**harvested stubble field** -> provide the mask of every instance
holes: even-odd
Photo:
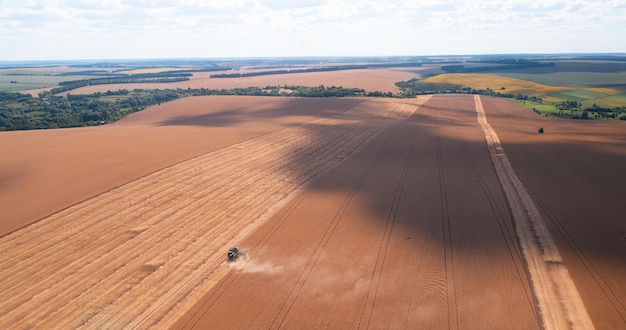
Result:
[[[571,321],[584,326],[589,319],[598,328],[619,328],[625,326],[625,308],[626,248],[621,198],[625,192],[626,139],[623,123],[561,121],[538,116],[506,100],[464,95],[438,95],[409,100],[212,97],[183,99],[134,114],[117,124],[93,128],[50,131],[69,136],[48,146],[42,141],[55,134],[43,132],[10,132],[11,142],[0,146],[4,155],[20,155],[19,149],[41,154],[2,159],[3,181],[12,184],[0,197],[3,210],[15,208],[14,223],[1,238],[0,287],[0,326],[14,328],[40,327],[213,328],[538,328],[547,319],[543,302],[557,298],[555,323]],[[513,218],[511,198],[495,163],[505,155],[534,202],[548,231],[538,241],[551,237],[558,251],[550,260],[536,261],[546,255],[519,236],[520,219]],[[553,272],[543,282],[536,279],[537,269],[549,265],[565,269],[576,287],[551,288]],[[225,248],[238,243],[251,257],[226,266]],[[487,149],[488,125],[477,116],[483,110],[503,145]],[[48,157],[52,145],[60,163],[51,174],[48,166],[35,163]],[[572,300],[558,300],[566,296],[580,299],[584,305],[582,316],[571,316]],[[47,203],[34,217],[28,209]],[[11,191],[28,190],[17,199]],[[536,134],[538,126],[546,128],[546,134]],[[50,175],[63,178],[50,183]]]

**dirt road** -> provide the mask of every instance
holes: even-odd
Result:
[[[626,287],[623,280],[626,276],[626,223],[624,219],[625,209],[622,196],[626,196],[626,173],[623,169],[626,164],[626,130],[623,121],[583,121],[546,118],[525,110],[504,99],[481,97],[490,124],[498,134],[513,168],[539,210],[590,317],[595,327],[599,329],[626,327]],[[538,127],[544,127],[545,134],[537,134]]]
[[[500,142],[499,137],[488,122],[485,114],[480,96],[476,95],[474,99],[479,123],[484,133],[492,161],[503,190],[507,198],[515,224],[516,232],[522,249],[527,270],[530,276],[534,296],[537,302],[542,322],[542,326],[546,329],[562,329],[566,328],[583,329],[593,329],[594,327],[582,301],[548,229],[538,209],[523,184],[516,175]]]

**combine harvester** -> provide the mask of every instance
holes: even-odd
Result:
[[[238,258],[243,257],[247,258],[249,254],[245,251],[240,250],[238,247],[232,247],[228,250],[227,255],[227,259],[228,263],[235,262]]]

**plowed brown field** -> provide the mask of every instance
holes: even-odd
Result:
[[[117,124],[85,129],[1,133],[0,151],[9,156],[0,159],[0,203],[4,236],[0,237],[0,328],[14,328],[302,328],[538,328],[548,321],[529,253],[568,272],[590,319],[597,328],[625,327],[626,246],[623,198],[626,194],[626,131],[623,123],[562,121],[540,117],[506,100],[462,95],[438,95],[409,100],[212,97],[182,99],[135,114]],[[500,157],[486,144],[484,126],[476,116],[481,104],[510,164],[535,205],[560,258],[545,259],[546,250],[533,252],[519,235],[520,220],[492,157]],[[251,258],[224,264],[226,248],[237,243]],[[570,304],[556,288],[557,309],[564,309],[564,320],[574,322],[567,313]],[[537,135],[538,126],[543,126],[547,134]]]

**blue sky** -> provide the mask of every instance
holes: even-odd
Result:
[[[475,0],[471,1],[423,0],[412,1],[322,0],[285,1],[277,0],[170,0],[166,1],[130,0],[0,0],[0,60],[124,59],[137,58],[200,58],[223,57],[428,55],[455,54],[590,52],[626,52],[626,0],[571,1],[541,0]]]

